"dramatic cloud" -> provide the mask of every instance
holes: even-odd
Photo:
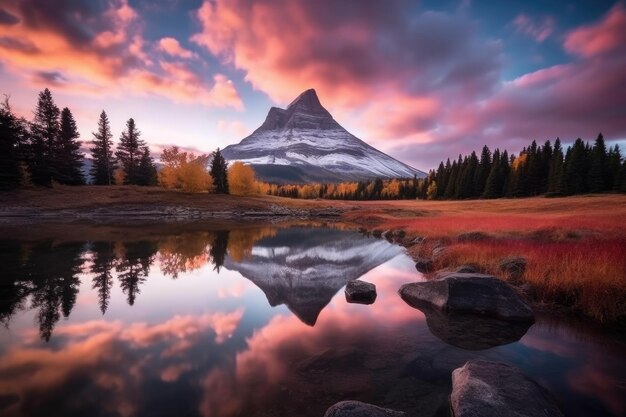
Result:
[[[624,138],[626,134],[626,95],[620,93],[626,80],[624,7],[619,4],[597,23],[575,29],[566,35],[563,49],[572,54],[569,61],[506,81],[503,76],[504,54],[502,41],[482,37],[478,25],[462,7],[454,13],[423,11],[413,2],[402,0],[383,3],[375,1],[346,1],[339,7],[326,0],[320,2],[223,0],[218,2],[205,1],[196,15],[203,29],[191,39],[222,58],[224,62],[244,71],[246,79],[257,89],[265,92],[276,102],[285,104],[303,90],[312,87],[317,89],[323,101],[340,121],[364,139],[419,167],[433,167],[441,159],[488,145],[517,151],[531,140],[593,138],[601,130],[609,140]],[[513,23],[516,29],[542,43],[555,32],[555,22],[550,16],[536,21],[520,14]]]
[[[0,60],[10,72],[24,76],[36,87],[53,86],[75,93],[105,95],[114,94],[159,95],[181,103],[197,103],[209,106],[227,106],[242,109],[242,102],[233,84],[223,74],[214,74],[208,77],[199,75],[190,67],[179,63],[167,61],[155,62],[150,49],[142,34],[143,23],[138,14],[125,0],[113,0],[96,2],[82,1],[64,2],[62,6],[53,2],[44,2],[32,0],[12,1],[5,12],[19,17],[19,21],[9,26],[0,25]],[[164,38],[157,45],[169,56],[176,58],[189,58],[194,54],[182,48],[174,38]]]
[[[538,42],[543,42],[555,31],[555,23],[554,19],[550,17],[546,17],[537,22],[533,21],[530,17],[525,14],[519,14],[513,21],[514,26],[517,31],[531,37]]]
[[[424,11],[408,19],[406,11],[412,3],[403,0],[386,3],[375,1],[345,1],[338,9],[335,2],[283,1],[263,1],[252,3],[242,0],[227,0],[215,3],[206,1],[197,14],[204,31],[192,37],[194,41],[246,72],[246,78],[254,87],[264,91],[278,102],[287,103],[305,88],[312,87],[319,91],[323,100],[333,107],[358,107],[378,102],[379,119],[386,116],[385,107],[389,105],[401,106],[414,122],[394,120],[387,136],[405,135],[408,125],[425,125],[421,119],[433,117],[434,109],[441,105],[445,97],[461,97],[465,100],[478,99],[491,91],[498,78],[501,58],[499,42],[479,39],[475,26],[466,16]]]

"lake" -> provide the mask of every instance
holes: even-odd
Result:
[[[151,229],[67,233],[71,225],[53,238],[0,239],[2,277],[0,292],[0,416],[322,416],[328,407],[341,400],[354,399],[409,412],[415,416],[448,416],[452,370],[477,357],[513,364],[550,390],[567,416],[622,416],[626,414],[626,361],[624,338],[612,336],[584,323],[540,316],[529,329],[491,327],[477,321],[451,323],[441,316],[428,316],[406,304],[396,292],[401,285],[423,279],[402,247],[349,230],[316,226],[267,226],[220,230],[199,225],[185,228]],[[376,284],[378,295],[374,305],[348,304],[343,289],[347,282],[356,278]]]

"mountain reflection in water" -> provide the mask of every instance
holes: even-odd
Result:
[[[469,359],[479,357],[506,362],[519,367],[554,393],[567,415],[620,416],[626,412],[623,374],[626,370],[622,341],[562,322],[540,319],[530,328],[489,338],[494,331],[489,325],[470,330],[476,323],[462,319],[424,314],[406,304],[396,293],[401,284],[421,279],[410,259],[397,246],[350,231],[306,227],[284,228],[267,227],[229,230],[204,230],[199,227],[191,232],[177,233],[153,231],[140,236],[129,234],[123,239],[86,238],[82,241],[32,240],[1,240],[0,319],[7,328],[0,330],[0,416],[183,416],[322,416],[327,407],[340,400],[357,399],[423,416],[447,414],[451,371]],[[373,305],[348,304],[339,292],[349,280],[359,278],[377,285],[378,297]]]

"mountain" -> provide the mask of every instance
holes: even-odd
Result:
[[[268,182],[281,183],[336,182],[362,180],[374,178],[399,178],[426,177],[425,173],[405,164],[374,148],[345,130],[321,104],[314,89],[309,89],[301,94],[285,109],[274,107],[270,109],[263,124],[250,135],[237,144],[226,147],[223,151],[224,157],[230,161],[240,161],[253,166],[258,177]]]
[[[303,323],[313,326],[322,310],[340,289],[350,281],[358,278],[374,268],[401,254],[402,250],[399,246],[393,245],[383,239],[368,238],[356,232],[348,232],[331,229],[316,229],[300,227],[281,229],[277,235],[262,239],[255,243],[249,258],[239,262],[233,261],[228,255],[223,263],[226,269],[236,271],[251,281],[264,292],[271,306],[285,304]]]

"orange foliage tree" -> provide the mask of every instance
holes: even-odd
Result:
[[[180,189],[186,192],[195,192],[212,191],[213,187],[213,181],[207,169],[210,156],[206,155],[201,155],[197,156],[193,153],[181,152],[178,147],[174,146],[169,148],[164,149],[161,157],[161,161],[164,165],[159,174],[159,184],[165,188]]]
[[[243,164],[244,163],[238,161],[231,164],[228,170],[228,181],[230,194],[237,195],[247,195],[263,193],[267,193],[267,186],[261,183],[256,180],[254,170],[251,166]]]

